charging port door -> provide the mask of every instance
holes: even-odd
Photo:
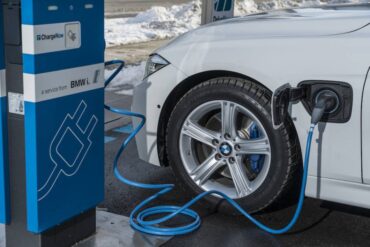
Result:
[[[275,129],[278,129],[281,125],[285,123],[285,122],[289,116],[289,109],[291,105],[291,102],[296,102],[303,99],[305,95],[305,89],[301,87],[294,88],[289,84],[284,84],[284,85],[275,90],[275,91],[272,97],[272,106],[271,104],[272,113],[273,125]]]

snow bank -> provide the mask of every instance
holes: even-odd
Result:
[[[267,11],[279,9],[293,8],[300,7],[308,7],[332,4],[358,3],[364,3],[369,1],[367,0],[265,0],[256,2],[252,0],[241,0],[236,3],[235,9],[235,16],[241,16],[249,14]]]
[[[136,65],[131,65],[124,68],[109,85],[107,89],[106,90],[112,91],[116,91],[116,93],[128,95],[132,95],[132,91],[133,87],[140,83],[142,80],[144,76],[145,66],[145,62],[141,62],[140,64]],[[105,79],[108,79],[110,75],[111,75],[113,71],[107,70],[105,72]]]
[[[160,39],[172,38],[198,27],[201,22],[201,0],[195,0],[187,4],[177,5],[168,8],[164,7],[153,7],[147,11],[143,12],[132,18],[127,18],[105,19],[105,36],[108,47],[133,43],[137,43]],[[296,7],[305,7],[329,4],[342,3],[350,3],[367,2],[367,0],[281,0],[267,0],[263,1],[245,0],[240,0],[236,2],[235,11],[235,15],[239,16],[271,10]]]
[[[107,46],[113,46],[125,44],[144,42],[159,39],[171,38],[179,35],[197,27],[200,25],[201,7],[201,0],[197,0],[187,4],[177,5],[168,8],[162,7],[153,7],[147,11],[143,12],[132,18],[105,19],[105,35]]]

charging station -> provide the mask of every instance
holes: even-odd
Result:
[[[11,207],[10,220],[6,213],[8,200],[0,200],[6,203],[0,205],[1,221],[9,223],[6,227],[6,236],[7,246],[67,246],[95,233],[95,207],[104,197],[104,57],[104,0],[63,1],[3,0],[6,65],[6,76],[8,103],[7,121],[9,126],[8,133],[1,133],[0,148],[5,135],[9,135],[10,198]],[[7,179],[2,179],[0,194],[2,198],[6,197]],[[1,166],[0,177],[6,175],[5,156],[1,154]],[[3,105],[5,98],[1,100],[1,109],[6,109]],[[2,85],[1,96],[5,96]],[[1,126],[6,123],[0,119]]]
[[[205,0],[203,1],[202,2],[202,16],[201,20],[202,24],[205,24],[225,19],[231,18],[234,16],[234,12],[235,0]]]

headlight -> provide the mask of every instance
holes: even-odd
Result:
[[[156,54],[152,55],[151,55],[148,60],[146,66],[144,78],[145,78],[156,72],[170,64],[169,62],[160,56]]]

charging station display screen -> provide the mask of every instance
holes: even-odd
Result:
[[[234,0],[215,0],[214,2],[214,6],[212,20],[215,21],[221,20],[233,17],[234,13]]]
[[[104,0],[50,1],[29,0],[22,3],[23,65],[26,149],[26,174],[28,230],[35,233],[39,233],[59,224],[89,209],[93,208],[103,200],[104,192],[104,82]]]

